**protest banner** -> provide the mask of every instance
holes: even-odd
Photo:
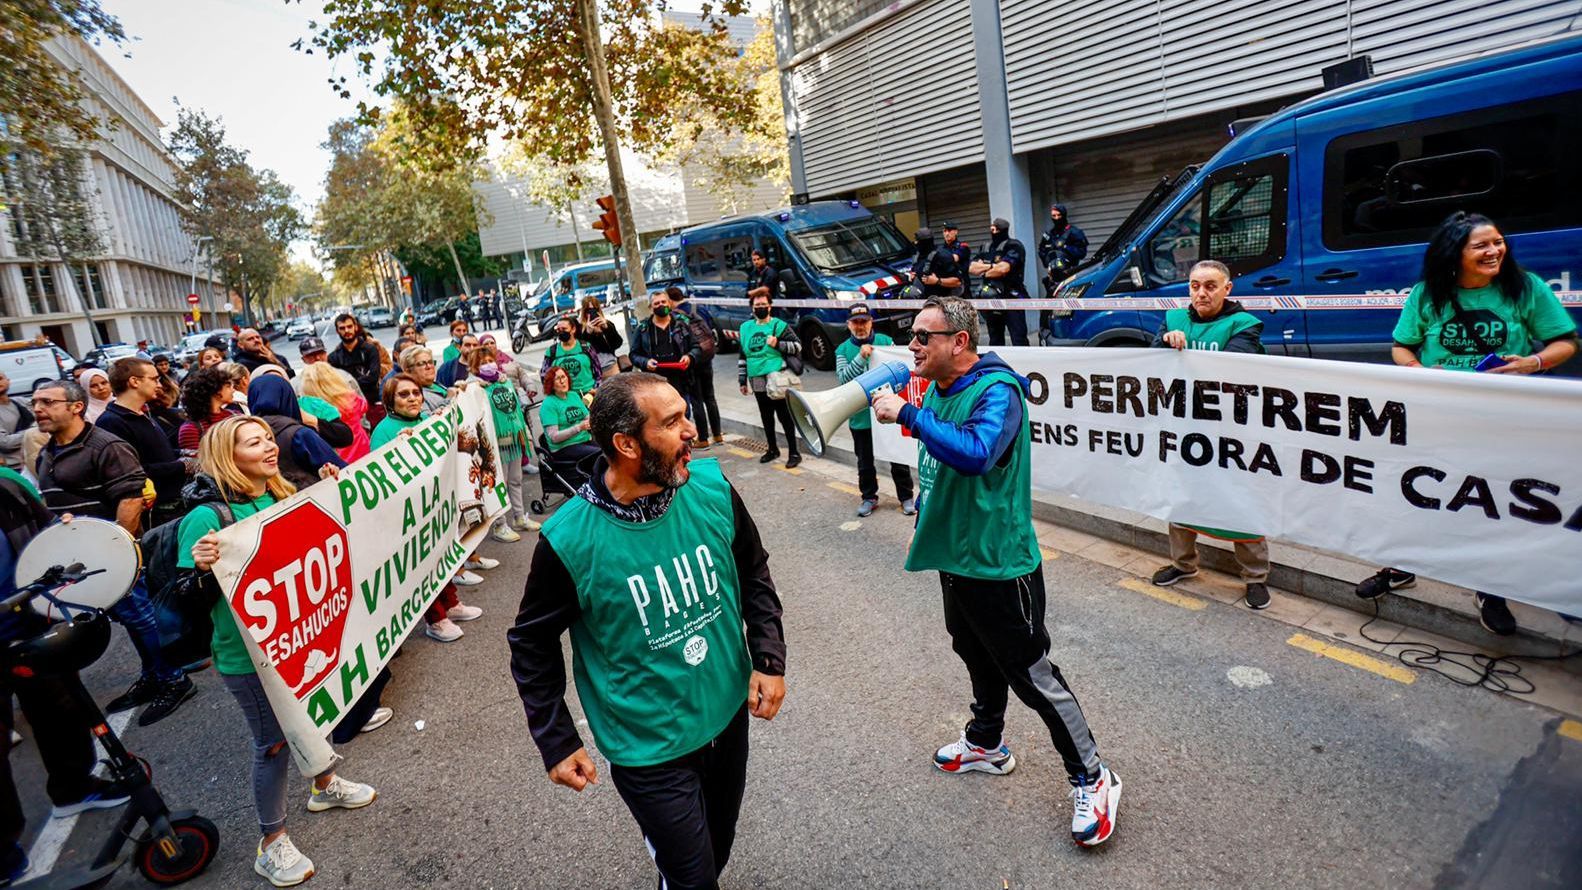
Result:
[[[1170,521],[1246,531],[1345,554],[1563,612],[1582,615],[1582,383],[1573,381],[1190,350],[1010,347],[994,351],[1029,380],[1033,488],[1120,507]],[[902,438],[894,425],[876,426],[876,456],[917,465],[916,441]],[[882,348],[884,358],[909,359],[904,350]]]
[[[301,772],[314,776],[334,762],[327,736],[421,621],[423,613],[487,532],[490,520],[507,510],[507,494],[487,396],[480,387],[468,387],[441,412],[329,479],[220,531],[221,558],[213,570]]]

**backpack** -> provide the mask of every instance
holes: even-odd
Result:
[[[700,348],[701,354],[701,362],[712,363],[717,354],[717,343],[712,325],[702,317],[701,313],[690,313],[686,315],[688,327],[694,340]]]
[[[145,569],[144,579],[153,605],[162,653],[169,663],[189,669],[211,657],[210,647],[213,630],[211,611],[218,597],[214,584],[192,572],[178,568],[180,520],[173,520],[159,525],[144,535],[141,543]],[[234,523],[234,515],[229,505],[221,499],[200,504],[215,510],[222,528]]]
[[[298,465],[292,451],[292,444],[297,433],[306,427],[300,422],[281,415],[269,415],[261,417],[271,428],[280,451],[279,472],[300,491],[318,482],[320,477],[315,473],[311,473]]]

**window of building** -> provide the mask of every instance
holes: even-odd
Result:
[[[1323,241],[1330,249],[1344,250],[1423,242],[1448,215],[1461,209],[1495,218],[1507,233],[1582,226],[1582,205],[1574,197],[1582,187],[1582,173],[1571,152],[1582,134],[1582,93],[1575,92],[1498,108],[1429,119],[1340,137],[1330,142],[1325,152]]]
[[[24,265],[19,267],[24,283],[24,290],[27,296],[30,310],[35,314],[53,313],[62,311],[57,293],[53,267],[46,264]]]
[[[105,309],[109,307],[99,269],[96,264],[79,264],[73,266],[73,280],[76,285],[78,292],[92,308]]]

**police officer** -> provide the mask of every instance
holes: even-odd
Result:
[[[767,296],[772,300],[781,296],[782,288],[779,274],[769,263],[765,254],[761,250],[755,249],[751,253],[752,269],[749,274],[749,286],[747,294],[749,301],[760,296]]]
[[[957,232],[954,223],[947,222],[944,229],[945,243],[935,246],[930,228],[919,229],[917,233],[917,254],[913,266],[913,279],[924,298],[936,296],[963,296],[968,278],[966,269],[970,261],[970,252],[965,244],[956,239]]]
[[[974,257],[969,269],[970,274],[983,276],[983,285],[974,292],[974,296],[992,299],[1026,299],[1028,295],[1024,284],[1025,246],[1019,241],[1009,237],[1009,222],[1003,218],[996,218],[991,222],[990,243]],[[1011,345],[1022,346],[1029,345],[1025,313],[1021,311],[1000,311],[983,311],[989,330],[989,344],[996,346],[1004,346],[1006,327],[1010,329]]]
[[[1059,283],[1072,273],[1087,253],[1089,242],[1083,230],[1070,224],[1066,206],[1055,202],[1050,209],[1051,225],[1041,238],[1037,253],[1045,272],[1043,279],[1046,295],[1052,296]],[[1041,332],[1047,329],[1051,311],[1042,309],[1039,314]]]

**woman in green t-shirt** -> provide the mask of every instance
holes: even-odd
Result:
[[[548,367],[544,377],[545,396],[539,408],[541,424],[545,431],[545,437],[556,464],[563,466],[574,464],[599,451],[589,431],[589,413],[587,405],[573,390],[570,376],[566,369],[557,365]]]
[[[228,603],[221,597],[210,570],[221,554],[219,513],[207,506],[198,506],[182,519],[178,532],[178,567],[202,573],[202,587],[214,594],[212,649],[216,671],[241,708],[253,737],[252,778],[255,807],[262,836],[255,853],[255,871],[280,887],[302,882],[314,872],[313,862],[299,852],[285,831],[290,757],[286,751],[286,739],[269,704]],[[269,426],[255,417],[235,417],[220,421],[204,433],[197,458],[200,468],[228,504],[235,519],[248,517],[295,493],[295,488],[279,472],[280,451]],[[334,808],[356,809],[371,804],[377,795],[374,787],[340,778],[332,768],[314,778],[307,809],[314,812]],[[377,707],[365,725],[381,724],[390,718],[390,709]]]
[[[1485,216],[1459,211],[1445,220],[1433,234],[1424,254],[1421,281],[1412,288],[1393,333],[1392,359],[1400,366],[1476,372],[1489,355],[1497,356],[1498,366],[1486,368],[1488,373],[1525,375],[1551,370],[1574,356],[1578,350],[1577,327],[1545,280],[1521,269],[1497,225]],[[1506,635],[1514,632],[1517,625],[1503,597],[1478,592],[1476,598],[1483,626],[1494,634]],[[1410,574],[1387,568],[1358,587],[1376,595],[1410,582]]]
[[[752,299],[752,318],[742,323],[737,334],[740,346],[738,365],[739,386],[743,396],[750,392],[755,396],[768,447],[766,453],[760,457],[760,463],[769,463],[780,457],[774,429],[775,420],[777,416],[787,441],[787,468],[797,467],[801,460],[794,425],[787,402],[784,398],[770,399],[767,390],[767,376],[786,367],[785,355],[799,355],[801,346],[796,334],[784,320],[771,317],[771,296],[760,294]]]
[[[412,375],[404,372],[393,375],[384,382],[381,395],[386,414],[376,426],[371,434],[371,449],[378,449],[392,440],[403,430],[413,427],[422,422],[425,411],[424,391],[421,383]]]

